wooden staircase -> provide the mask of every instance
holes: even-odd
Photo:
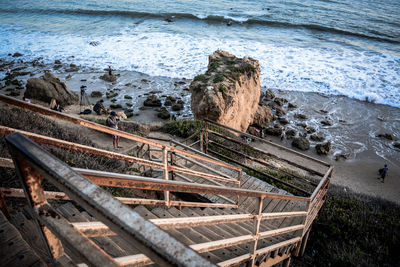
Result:
[[[31,204],[24,211],[13,215],[10,220],[21,233],[25,243],[35,250],[30,254],[38,256],[32,264],[71,266],[75,265],[114,266],[176,265],[185,266],[268,266],[281,262],[288,267],[292,255],[302,255],[311,225],[323,203],[328,188],[332,167],[328,168],[310,197],[296,196],[247,174],[240,169],[187,146],[171,141],[170,145],[112,129],[0,95],[0,100],[9,104],[104,132],[119,135],[137,142],[139,149],[135,157],[85,146],[0,126],[0,134],[6,135],[13,161],[9,159],[0,159],[0,167],[16,168],[24,189],[1,189],[1,201],[5,197],[26,197]],[[152,178],[81,169],[72,169],[24,137],[20,133],[40,144],[45,144],[116,159],[128,162],[143,172],[150,171]],[[163,192],[163,199],[119,198],[115,199],[97,186],[108,186],[159,191]],[[55,185],[61,192],[45,192],[40,184],[43,179]],[[180,200],[180,194],[199,196],[189,200]],[[132,210],[121,203],[135,205]],[[59,200],[72,202],[60,204]],[[0,200],[2,211],[6,209]],[[0,241],[6,236],[0,233]]]

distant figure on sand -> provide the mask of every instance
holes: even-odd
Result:
[[[388,170],[387,165],[386,163],[384,166],[384,168],[379,169],[380,178],[383,180],[380,182],[384,183],[385,178],[387,175]]]
[[[23,97],[23,100],[27,103],[31,103],[30,99],[26,97]]]
[[[103,105],[104,101],[103,99],[99,99],[101,100],[97,101],[93,108],[93,111],[95,111],[97,115],[101,115],[103,111],[104,113],[105,109]]]
[[[282,131],[280,138],[282,142],[283,140],[286,136],[286,131],[284,127],[282,130]]]
[[[115,111],[112,111],[106,121],[106,125],[111,128],[118,129],[118,124],[119,120]],[[122,148],[119,145],[119,143],[120,137],[116,135],[112,135],[113,141],[113,145],[114,149]]]
[[[57,103],[56,99],[53,98],[50,103],[50,109],[57,111],[62,112],[63,108],[63,107],[58,104]]]
[[[109,75],[112,76],[112,69],[110,65],[107,67],[109,67],[108,70]]]

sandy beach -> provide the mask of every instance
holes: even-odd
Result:
[[[315,93],[306,93],[274,90],[277,96],[285,98],[291,103],[297,104],[298,108],[288,111],[286,117],[290,122],[285,129],[295,129],[301,134],[304,130],[300,124],[304,123],[316,129],[316,133],[323,136],[332,143],[332,152],[327,156],[320,156],[316,154],[314,147],[317,142],[311,142],[311,149],[304,153],[328,162],[335,166],[332,182],[354,191],[384,198],[395,202],[400,203],[400,150],[392,145],[396,142],[376,136],[380,134],[389,133],[396,139],[400,139],[400,109],[388,106],[351,99],[343,96],[332,96],[328,97]],[[172,111],[169,106],[169,111],[179,119],[192,118],[190,107],[190,93],[187,88],[192,80],[186,78],[176,79],[161,77],[153,77],[132,71],[116,72],[118,77],[116,82],[112,83],[98,79],[104,72],[97,70],[86,69],[82,67],[76,72],[66,72],[67,65],[63,69],[53,70],[54,66],[43,65],[39,66],[34,66],[30,63],[16,61],[13,65],[3,67],[2,76],[4,78],[7,68],[13,69],[24,68],[18,71],[30,72],[29,74],[14,77],[24,85],[29,77],[41,77],[46,69],[52,70],[61,80],[66,82],[69,88],[79,94],[79,89],[82,85],[86,85],[86,94],[91,105],[101,98],[90,97],[91,92],[96,91],[102,92],[106,107],[113,103],[121,104],[122,108],[115,111],[130,109],[135,113],[129,120],[143,124],[159,126],[168,121],[157,118],[157,108],[143,107],[143,102],[149,94],[156,94],[162,101],[167,96],[173,96],[184,101],[184,109],[180,111]],[[1,93],[19,92],[17,98],[22,99],[24,89],[14,89],[18,86],[11,84],[6,87],[3,80]],[[79,117],[79,111],[93,106],[74,105],[65,107],[65,112]],[[388,176],[384,184],[378,178],[378,170],[386,163],[389,168]],[[106,135],[88,131],[93,140],[104,145],[108,139]],[[291,140],[280,141],[279,138],[266,135],[267,139],[291,148]],[[118,92],[118,96],[108,100],[105,96],[106,92]],[[325,126],[321,124],[321,120],[331,120],[333,126]],[[300,113],[306,115],[307,120],[299,120],[294,116]],[[347,155],[348,159],[335,159],[340,155]],[[97,115],[88,115],[94,120]],[[130,146],[123,141],[121,145]],[[112,149],[111,140],[108,147]],[[127,94],[131,99],[124,98]],[[4,58],[2,62],[9,62]],[[262,88],[263,92],[268,88]]]

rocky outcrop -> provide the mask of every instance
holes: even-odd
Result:
[[[191,108],[195,118],[200,119],[208,118],[241,131],[246,132],[248,126],[252,123],[258,108],[258,104],[260,99],[260,82],[259,77],[260,73],[260,69],[258,61],[249,57],[239,58],[224,51],[218,50],[209,56],[209,60],[208,69],[205,74],[196,76],[190,86],[190,91],[192,92],[191,101]]]
[[[50,103],[51,99],[56,99],[57,103],[63,106],[74,104],[78,103],[78,95],[72,92],[65,83],[60,81],[52,72],[46,71],[43,77],[37,78],[32,78],[28,79],[26,86],[26,90],[24,96],[30,98],[39,100],[45,102]]]
[[[270,108],[264,105],[259,105],[255,114],[254,115],[252,124],[257,126],[259,127],[263,127],[271,123],[273,116],[272,112]]]
[[[147,98],[144,102],[144,106],[157,107],[161,107],[162,103],[161,105],[161,100],[155,95],[151,95],[147,97]]]
[[[113,75],[105,74],[99,77],[99,78],[105,81],[111,82],[115,82],[117,79],[116,75]]]

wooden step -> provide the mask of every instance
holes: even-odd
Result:
[[[201,243],[213,241],[197,231],[192,228],[185,228],[181,229],[171,230],[166,231],[179,240],[178,236],[175,236],[175,231],[180,233],[187,238],[191,240],[193,244],[199,244]],[[169,213],[165,208],[158,207],[153,209],[152,208],[151,213],[152,213],[159,218],[174,218],[174,216]],[[203,257],[209,260],[214,263],[222,262],[224,258],[221,258],[217,255],[211,252],[207,252],[202,254]],[[181,242],[183,243],[187,245],[189,245],[188,244],[182,241]]]
[[[32,266],[36,267],[47,266],[39,257],[27,243],[17,229],[9,222],[1,211],[0,212],[0,266]]]

